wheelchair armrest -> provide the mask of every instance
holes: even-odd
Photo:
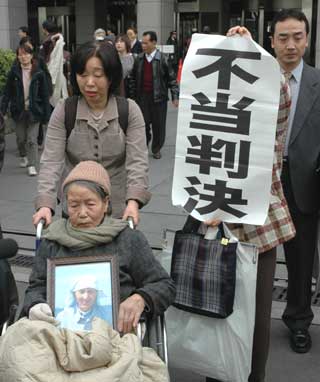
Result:
[[[154,318],[150,318],[147,314],[143,314],[137,328],[137,335],[142,345],[146,346],[151,347],[155,350],[161,359],[167,364],[168,362],[167,339],[167,336],[165,324],[165,319],[163,314]],[[145,326],[145,336],[144,334],[144,330],[143,326]]]

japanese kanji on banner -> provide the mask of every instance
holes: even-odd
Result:
[[[261,225],[265,222],[269,206],[275,138],[280,90],[280,70],[277,61],[267,52],[252,40],[241,36],[227,37],[215,35],[194,34],[183,66],[180,93],[174,174],[172,195],[173,205],[180,205],[195,218],[202,221],[213,218],[232,223],[245,223]]]

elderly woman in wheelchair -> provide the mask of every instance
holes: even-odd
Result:
[[[37,251],[24,302],[22,316],[26,316],[30,320],[19,320],[16,324],[10,327],[6,334],[0,342],[0,353],[8,344],[4,343],[7,336],[15,337],[15,327],[21,321],[25,324],[24,331],[31,325],[30,333],[34,328],[34,324],[38,324],[38,335],[44,331],[54,328],[56,336],[63,332],[65,342],[70,335],[77,339],[92,339],[92,332],[102,327],[108,331],[113,339],[117,337],[118,345],[121,337],[102,321],[94,319],[91,330],[85,334],[59,329],[59,315],[55,318],[51,309],[47,302],[47,259],[54,257],[67,257],[96,256],[100,254],[111,254],[118,257],[120,286],[120,305],[116,327],[119,332],[124,334],[132,332],[137,326],[141,315],[144,311],[148,317],[155,317],[162,314],[174,300],[175,294],[175,287],[173,281],[155,258],[143,234],[139,231],[130,229],[127,222],[111,218],[110,213],[110,181],[107,172],[99,163],[87,161],[78,164],[69,174],[62,186],[66,201],[69,218],[56,220],[44,232],[41,243]],[[95,280],[88,278],[84,281],[79,281],[73,291],[75,295],[80,291],[87,294],[80,304],[75,305],[75,310],[86,312],[91,309],[88,294],[91,290],[91,301],[95,302],[97,290],[94,285]],[[98,344],[105,340],[103,333],[98,331],[101,335],[99,341],[92,341],[90,347],[84,345],[88,354]],[[0,354],[0,380],[5,374],[6,357]],[[9,338],[9,346],[16,347],[15,339]],[[95,360],[88,369],[96,368]],[[25,339],[31,343],[35,338]],[[141,381],[132,377],[128,380]],[[166,379],[157,379],[153,381],[165,381]],[[75,317],[82,317],[75,312]],[[42,379],[30,379],[31,380],[42,381]],[[145,382],[150,379],[140,379]]]

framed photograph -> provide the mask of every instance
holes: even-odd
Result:
[[[55,318],[61,322],[61,327],[73,330],[92,330],[92,318],[98,317],[106,321],[116,330],[119,305],[119,271],[117,257],[109,255],[95,255],[97,256],[73,257],[61,257],[48,259],[47,268],[47,294],[48,302],[54,313]]]

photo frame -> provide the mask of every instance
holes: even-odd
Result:
[[[65,257],[49,258],[47,261],[47,294],[48,302],[53,312],[56,319],[61,322],[61,327],[76,331],[77,330],[91,330],[93,317],[98,317],[109,323],[115,330],[117,326],[117,322],[120,296],[119,267],[117,257],[112,255],[106,254],[102,255],[71,257]]]

